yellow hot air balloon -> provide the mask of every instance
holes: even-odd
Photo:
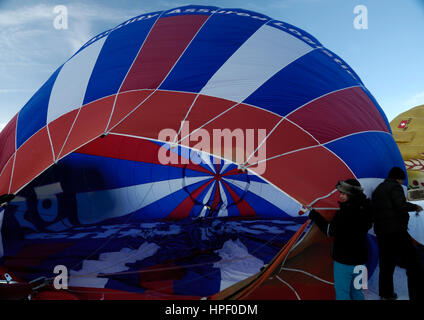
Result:
[[[420,105],[412,108],[407,111],[402,113],[390,122],[391,129],[395,140],[398,145],[406,166],[408,177],[408,186],[410,190],[419,189],[424,189],[424,105]],[[415,192],[410,194],[411,198],[424,198],[424,191],[419,193]]]

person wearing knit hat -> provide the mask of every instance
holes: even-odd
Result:
[[[372,207],[369,199],[367,199],[358,180],[354,179],[348,179],[337,183],[336,188],[339,192],[339,204],[340,210],[337,211],[334,217],[329,223],[320,213],[313,209],[309,212],[309,217],[319,228],[323,233],[329,237],[334,237],[331,251],[331,255],[334,261],[333,267],[334,277],[334,285],[337,300],[364,300],[362,289],[355,287],[354,282],[355,277],[359,274],[355,274],[356,266],[361,266],[365,267],[368,259],[367,234],[372,225]]]
[[[387,177],[374,191],[372,195],[372,201],[375,209],[374,216],[374,230],[376,235],[379,248],[379,294],[382,300],[393,300],[397,299],[393,284],[393,276],[396,265],[406,268],[407,273],[408,291],[410,300],[424,300],[424,277],[416,250],[411,237],[408,232],[409,212],[414,211],[419,212],[423,210],[422,206],[407,202],[402,184],[406,178],[405,171],[398,167],[393,167],[389,172]]]
[[[339,181],[336,187],[339,192],[352,196],[356,194],[360,194],[363,190],[358,180],[354,179],[350,179],[343,181]]]

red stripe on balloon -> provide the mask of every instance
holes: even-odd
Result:
[[[325,143],[338,138],[357,132],[374,130],[388,132],[390,132],[386,125],[379,112],[370,99],[361,88],[355,87],[332,93],[308,104],[288,116],[289,119],[296,123],[307,131],[322,143]]]
[[[241,169],[235,168],[231,170],[222,174],[222,176],[224,176],[235,175],[244,173]]]
[[[334,188],[338,180],[342,180],[355,177],[344,162],[324,147],[317,147],[315,148],[307,149],[269,160],[265,162],[266,166],[265,171],[262,176],[269,181],[303,204],[309,204],[314,200],[331,192]],[[257,169],[252,168],[253,172]]]
[[[182,16],[177,16],[160,18],[151,31],[129,72],[120,91],[125,91],[137,89],[153,89],[157,88],[172,68],[185,49],[208,17],[205,15],[186,15]]]
[[[108,122],[111,113],[115,96],[110,96],[90,103],[82,107],[75,123],[70,133],[67,141],[60,155],[62,157],[77,149],[82,145],[99,136],[104,132]]]
[[[148,281],[144,280],[140,281],[140,286],[149,290],[163,294],[167,294],[172,295],[174,294],[174,290],[173,286],[175,281],[173,280],[168,280]],[[141,278],[145,275],[141,273],[140,278]]]
[[[151,94],[153,90],[138,90],[134,91],[119,93],[116,101],[114,109],[109,126],[108,125],[108,130],[114,126],[132,111],[136,108]]]
[[[17,120],[18,114],[16,114],[3,129],[0,133],[0,172],[6,164],[12,155],[15,151],[16,141],[16,132]]]
[[[160,133],[173,132],[173,139],[180,128],[181,121],[183,120],[195,97],[194,94],[187,93],[160,91],[157,91],[125,120],[114,128],[112,132],[142,137],[146,137],[155,139],[164,140]]]
[[[12,180],[11,193],[15,193],[23,186],[30,182],[53,163],[53,158],[51,146],[46,127],[40,130],[29,139],[17,150],[15,163]]]
[[[64,115],[48,124],[48,127],[50,134],[55,155],[55,157],[58,157],[61,150],[63,146],[75,120],[78,114],[78,109],[70,112]]]
[[[215,120],[206,125],[202,128],[210,139],[211,143],[210,148],[213,154],[223,157],[236,163],[244,163],[249,155],[254,152],[264,140],[266,136],[274,127],[280,121],[281,117],[258,108],[240,104],[220,116]],[[195,128],[190,121],[190,128],[195,129]],[[190,142],[191,147],[198,142]]]
[[[220,98],[209,96],[199,95],[197,99],[186,118],[186,120],[189,124],[190,132],[200,127],[210,120],[218,116],[223,113],[236,104],[234,101],[227,100]],[[180,138],[184,138],[183,134]]]
[[[256,212],[255,211],[245,199],[241,199],[233,189],[224,181],[221,182],[225,185],[225,186],[230,194],[239,211],[241,216],[255,216]]]
[[[10,183],[11,176],[13,168],[13,164],[15,156],[13,154],[12,156],[9,160],[4,166],[0,175],[0,195],[9,193]]]
[[[75,151],[78,153],[99,156],[118,159],[157,164],[161,164],[158,157],[161,147],[159,144],[148,140],[132,137],[110,134],[104,137],[96,139]],[[187,159],[177,155],[177,163],[171,163],[166,165],[170,166],[184,168],[191,170],[198,171],[209,174],[212,173],[199,165],[197,165],[192,162],[187,163]]]
[[[267,159],[268,158],[303,148],[313,146],[319,143],[309,134],[294,124],[284,119],[273,132],[269,136],[265,144],[261,146],[257,153],[264,153]],[[248,163],[253,164],[255,163],[252,159]],[[263,160],[262,158],[257,160]]]

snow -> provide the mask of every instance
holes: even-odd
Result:
[[[398,296],[398,300],[409,300],[409,297],[407,283],[406,270],[398,267],[396,267],[393,278],[394,280],[394,290]],[[364,295],[366,300],[380,300],[380,297],[378,293],[378,283],[379,267],[377,266],[375,272],[374,270],[373,276],[369,279],[368,284],[368,290],[364,290]]]

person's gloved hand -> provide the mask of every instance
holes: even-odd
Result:
[[[424,211],[423,210],[423,208],[419,205],[417,205],[416,212],[416,216],[418,216],[420,212]]]
[[[309,214],[308,218],[312,221],[314,221],[318,213],[313,209],[312,209]]]
[[[0,206],[4,208],[5,206],[6,208],[7,204],[15,198],[15,195],[11,194],[4,194],[0,196]]]

